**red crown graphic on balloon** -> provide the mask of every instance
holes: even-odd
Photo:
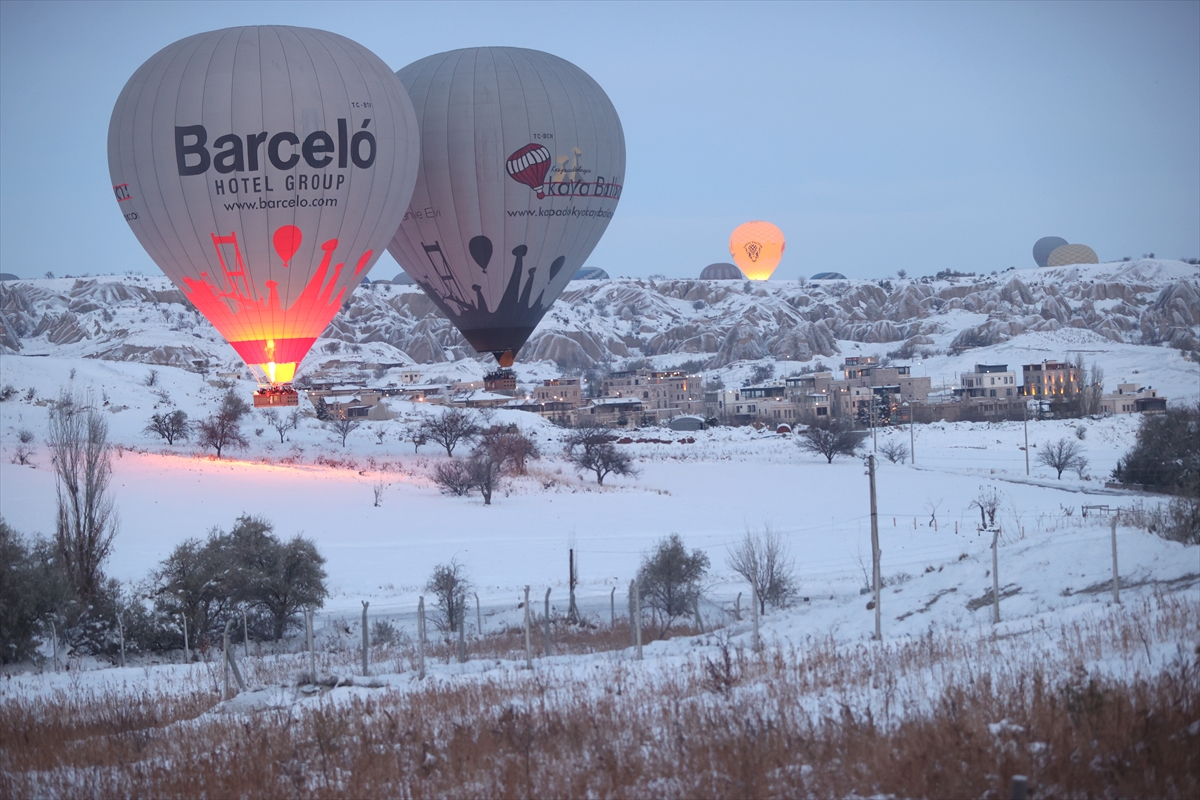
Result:
[[[331,265],[333,253],[339,244],[337,239],[328,240],[321,245],[325,257],[298,297],[286,308],[281,307],[277,280],[264,281],[265,293],[255,282],[246,268],[236,232],[226,236],[211,234],[220,269],[219,274],[201,273],[199,280],[184,278],[186,296],[229,342],[248,364],[260,365],[296,363],[303,358],[340,308],[346,287],[332,294],[345,263]],[[285,268],[299,249],[304,235],[296,225],[283,225],[275,231],[271,241]],[[353,276],[359,276],[374,252],[368,249],[358,260]]]

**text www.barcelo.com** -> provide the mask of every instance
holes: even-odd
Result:
[[[601,209],[581,209],[572,207],[565,209],[548,209],[542,208],[519,210],[511,210],[506,213],[511,217],[560,217],[564,216],[577,217],[589,217],[612,218],[614,211]]]
[[[338,205],[338,198],[317,198],[311,199],[294,197],[289,199],[281,200],[266,199],[262,198],[254,201],[242,201],[226,203],[223,205],[227,211],[240,210],[253,210],[313,207],[334,207]]]

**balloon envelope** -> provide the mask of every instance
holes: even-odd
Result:
[[[1047,266],[1052,267],[1080,264],[1098,264],[1098,257],[1094,250],[1087,245],[1075,244],[1065,244],[1054,249],[1050,254],[1047,260]]]
[[[768,222],[760,221],[751,221],[738,226],[732,233],[729,245],[731,254],[740,270],[751,280],[767,280],[775,270],[781,260],[785,247],[785,241],[782,231],[776,226]]]
[[[744,280],[745,276],[736,265],[725,262],[718,262],[706,266],[701,272],[699,276],[701,280]]]
[[[291,381],[297,364],[380,255],[406,210],[416,176],[419,144],[415,113],[405,91],[390,69],[369,50],[342,36],[320,30],[279,26],[228,28],[192,36],[171,44],[146,61],[123,88],[112,113],[108,141],[109,167],[119,208],[147,253],[243,357],[273,383]]]
[[[1068,243],[1065,239],[1055,236],[1047,236],[1040,239],[1034,244],[1032,253],[1036,264],[1040,267],[1047,267],[1049,256],[1055,249]]]
[[[411,205],[388,250],[454,323],[477,352],[493,352],[506,367],[595,246],[607,226],[621,195],[625,169],[624,138],[619,118],[607,95],[591,77],[570,62],[540,51],[503,47],[485,47],[451,51],[422,59],[397,72],[413,100],[419,118],[422,143],[421,164]]]

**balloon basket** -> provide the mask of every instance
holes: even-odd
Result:
[[[253,403],[254,408],[263,408],[295,406],[299,405],[298,393],[293,389],[291,384],[261,387],[254,392]]]

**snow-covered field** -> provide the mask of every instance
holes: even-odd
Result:
[[[671,532],[709,553],[713,566],[709,597],[714,620],[744,589],[725,566],[727,549],[749,530],[780,531],[791,549],[807,602],[769,622],[780,631],[859,637],[870,633],[871,621],[857,595],[870,562],[868,484],[862,461],[803,454],[791,439],[746,428],[720,428],[698,433],[694,443],[626,445],[640,460],[638,478],[611,478],[600,488],[561,459],[560,430],[527,413],[496,411],[495,422],[514,422],[539,441],[546,457],[533,465],[529,477],[510,481],[487,507],[480,500],[444,497],[426,476],[444,453],[428,444],[417,454],[399,438],[405,424],[431,409],[390,400],[398,419],[365,424],[342,445],[311,416],[284,442],[254,413],[244,426],[252,445],[217,462],[190,443],[171,447],[141,431],[151,414],[180,407],[195,419],[211,412],[223,392],[193,373],[160,366],[155,387],[144,386],[151,369],[142,364],[4,355],[1,382],[18,388],[17,396],[0,405],[3,457],[0,461],[0,513],[19,532],[52,531],[55,484],[44,442],[49,402],[63,387],[91,393],[110,412],[111,440],[120,447],[113,488],[122,523],[107,572],[123,580],[143,579],[179,542],[231,524],[242,512],[265,516],[281,536],[304,533],[325,553],[332,595],[325,614],[352,612],[368,599],[374,612],[410,618],[433,565],[456,559],[466,565],[490,614],[512,618],[524,585],[553,589],[552,603],[561,608],[570,548],[578,555],[583,609],[606,618],[612,587],[625,587],[650,545]],[[1004,604],[1006,616],[1042,613],[1104,598],[1095,594],[1063,596],[1111,576],[1107,516],[1083,516],[1082,506],[1126,507],[1136,498],[1103,487],[1109,471],[1133,442],[1136,416],[1092,420],[1029,422],[1028,439],[1035,446],[1087,429],[1082,445],[1090,464],[1082,478],[1068,471],[1061,480],[1031,457],[1031,475],[1025,475],[1024,428],[1020,422],[917,425],[914,435],[915,463],[893,464],[879,458],[878,501],[884,576],[899,576],[883,602],[888,633],[912,635],[931,627],[981,625],[990,611],[967,612],[965,602],[989,589],[990,543],[976,533],[980,514],[969,505],[984,490],[996,489],[1001,499],[1000,576],[1021,590]],[[1197,383],[1198,365],[1182,360],[1177,351],[1110,343],[1097,357],[1110,376],[1127,367],[1179,403]],[[1200,571],[1197,552],[1132,529],[1120,529],[1122,573],[1131,580],[1168,580]],[[12,464],[11,451],[21,428],[36,434],[32,467]],[[1008,343],[974,358],[1030,360],[1030,353]],[[929,598],[953,586],[957,596],[919,614]],[[907,428],[879,433],[909,443]],[[374,507],[374,486],[386,484],[381,506]],[[934,369],[959,368],[947,358]],[[1042,343],[1060,353],[1068,343]]]

